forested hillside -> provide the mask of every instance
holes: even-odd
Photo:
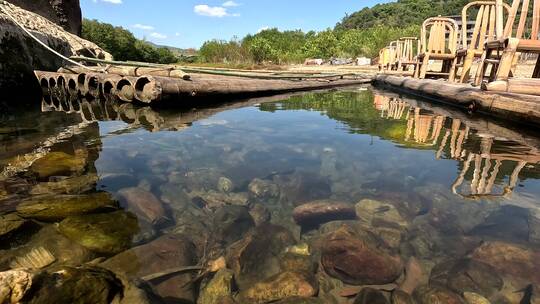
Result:
[[[399,1],[375,5],[370,8],[365,8],[359,11],[344,17],[342,21],[336,25],[336,29],[366,29],[381,25],[393,27],[405,27],[411,25],[420,25],[426,18],[441,15],[457,15],[461,14],[461,10],[466,3],[471,2],[468,0],[397,0]]]

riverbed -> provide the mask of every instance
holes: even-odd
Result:
[[[364,85],[336,90],[254,99],[191,110],[156,109],[101,100],[42,100],[39,109],[3,112],[0,127],[0,272],[0,283],[5,284],[7,278],[32,278],[18,285],[27,303],[367,303],[521,303],[540,303],[533,294],[540,283],[540,136],[535,131]]]

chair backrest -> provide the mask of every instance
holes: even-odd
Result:
[[[442,17],[433,17],[425,20],[422,26],[421,39],[422,50],[424,53],[439,54],[455,54],[457,48],[458,30],[458,24],[454,19]]]
[[[504,29],[503,36],[502,38],[507,38],[512,37],[522,39],[539,40],[540,18],[540,0],[533,0],[532,7],[532,14],[530,14],[531,4],[531,0],[514,0],[511,7],[506,25]],[[504,5],[503,0],[496,0],[498,12],[501,12]],[[497,18],[501,18],[500,14],[498,14]]]
[[[403,37],[399,39],[397,46],[397,57],[400,62],[412,62],[417,55],[420,50],[420,40],[415,37]]]
[[[462,48],[480,51],[484,50],[485,41],[497,39],[500,33],[497,33],[497,28],[501,29],[505,25],[498,26],[497,22],[502,22],[503,19],[497,19],[497,5],[496,1],[476,1],[468,4],[462,9],[462,32],[461,36],[462,40]],[[510,7],[507,3],[502,3],[502,11],[508,15],[510,12]],[[469,13],[470,9],[477,9],[477,14],[475,19],[468,19],[471,17]],[[474,20],[474,25],[471,33],[468,28],[469,21],[471,21]]]

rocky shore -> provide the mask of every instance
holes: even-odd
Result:
[[[32,71],[39,70],[55,71],[66,63],[63,60],[44,48],[26,34],[5,14],[0,11],[0,88],[2,88],[2,99],[12,103],[23,103],[21,96],[27,96],[35,93],[39,94],[39,86]],[[60,26],[40,15],[23,9],[10,3],[0,5],[20,23],[47,45],[65,56],[79,55],[94,56],[111,59],[109,54],[96,45],[77,36],[65,30]]]

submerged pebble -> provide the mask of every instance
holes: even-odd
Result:
[[[347,203],[329,200],[319,200],[300,205],[293,210],[293,217],[296,223],[302,226],[309,227],[316,227],[329,221],[352,219],[356,218],[356,214],[353,206]]]

